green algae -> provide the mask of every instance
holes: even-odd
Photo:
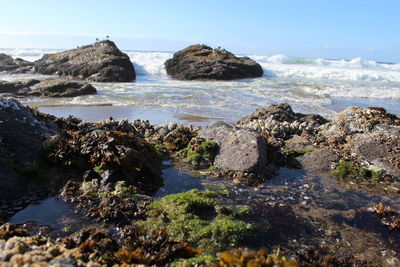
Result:
[[[218,167],[214,166],[216,165],[211,165],[208,169],[208,171],[218,171]]]
[[[253,226],[245,222],[237,219],[244,215],[245,208],[241,207],[237,209],[227,206],[219,205],[215,199],[217,193],[207,190],[201,191],[195,189],[190,191],[166,196],[157,201],[155,201],[149,205],[147,214],[148,218],[144,221],[137,222],[138,225],[148,230],[154,230],[164,228],[173,239],[177,241],[184,241],[196,246],[207,251],[217,251],[238,246],[244,241],[251,236],[254,230]]]
[[[337,178],[343,179],[347,177],[352,176],[355,174],[355,169],[352,163],[348,161],[340,161],[336,167],[333,173],[333,175]]]
[[[315,149],[291,149],[287,150],[284,150],[284,154],[285,152],[286,156],[291,157],[296,157],[301,156],[307,153],[309,153],[315,151]]]
[[[373,183],[377,182],[382,180],[385,172],[383,169],[377,167],[371,168],[359,167],[357,168],[352,162],[346,161],[340,161],[333,172],[333,176],[340,179],[349,178],[366,180]]]
[[[217,261],[217,258],[218,257],[207,254],[203,254],[196,257],[191,258],[187,259],[180,259],[173,262],[168,266],[175,267],[190,267],[203,266],[207,266]]]
[[[195,166],[205,165],[211,167],[214,162],[216,156],[218,152],[219,146],[215,141],[208,140],[202,142],[198,145],[190,144],[185,148],[179,151],[179,155],[185,157],[184,161],[191,164]],[[212,169],[215,170],[216,167]]]

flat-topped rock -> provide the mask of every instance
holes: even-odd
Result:
[[[4,81],[0,81],[0,94],[9,94],[19,96],[31,96],[54,97],[73,97],[85,95],[96,94],[97,90],[90,84],[86,82],[80,81],[76,81],[64,79],[58,79],[36,80],[32,79],[32,80],[19,81],[13,82]]]
[[[134,68],[129,56],[119,50],[115,44],[111,41],[106,40],[94,43],[95,44],[80,47],[80,48],[69,50],[54,54],[49,54],[45,55],[40,59],[34,63],[35,71],[41,74],[66,76],[70,76],[79,79],[84,79],[89,81],[102,82],[129,82],[135,79],[136,76]]]
[[[192,45],[174,54],[173,58],[166,61],[165,63],[165,67],[167,74],[176,79],[183,80],[195,80],[199,79],[208,80],[226,80],[261,77],[264,74],[261,66],[253,60],[247,57],[237,57],[233,54],[223,49],[213,49],[210,47],[203,45]]]

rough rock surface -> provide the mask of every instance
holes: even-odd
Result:
[[[31,80],[12,82],[0,81],[0,93],[6,94],[10,94],[18,96],[32,96],[55,97],[72,97],[91,94],[96,94],[97,90],[90,84],[85,82],[79,81],[75,81],[64,79],[50,79],[41,81],[37,80]]]
[[[19,102],[9,99],[1,99],[0,102],[0,190],[0,200],[3,199],[18,197],[26,188],[28,182],[21,172],[24,168],[34,165],[42,159],[44,154],[43,147],[45,141],[49,137],[60,133],[59,129],[53,121],[49,119],[38,117],[35,110],[22,106]]]
[[[162,185],[161,168],[161,159],[153,147],[144,140],[142,135],[126,120],[120,121],[108,120],[97,122],[84,122],[75,117],[71,117],[65,120],[61,119],[56,120],[62,130],[68,133],[66,137],[53,140],[49,157],[54,163],[62,166],[67,162],[70,167],[76,170],[80,170],[81,174],[90,171],[95,171],[95,175],[101,180],[101,185],[104,186],[114,185],[117,181],[124,181],[128,185],[132,185],[136,187],[140,193],[148,194],[152,194]]]
[[[31,71],[33,66],[33,63],[19,58],[14,59],[10,56],[3,53],[0,53],[0,72],[6,71],[4,72],[19,73],[25,73]]]
[[[56,74],[62,76],[71,76],[75,78],[98,82],[129,82],[135,79],[135,71],[132,63],[127,55],[119,50],[113,42],[108,40],[97,42],[91,45],[83,46],[79,48],[58,53],[45,55],[34,64],[35,71],[39,73],[51,75]]]
[[[303,169],[313,172],[330,172],[332,169],[333,164],[334,164],[339,161],[339,157],[335,152],[328,148],[323,148],[318,150],[307,153],[297,158],[298,163],[299,162]]]
[[[0,104],[0,202],[6,199],[15,199],[32,192],[40,192],[42,183],[47,184],[52,187],[62,186],[61,182],[74,177],[81,180],[99,179],[102,186],[107,187],[121,181],[136,188],[138,193],[152,194],[162,185],[161,168],[161,158],[152,146],[146,142],[136,128],[126,120],[122,121],[107,120],[96,123],[83,121],[75,117],[63,118],[56,118],[23,106],[16,100],[2,98]]]
[[[220,148],[216,157],[214,163],[219,169],[232,171],[263,174],[266,170],[267,160],[267,149],[265,140],[257,133],[245,129],[241,129],[221,122],[217,122],[200,130],[198,137],[208,140],[212,140],[218,143]]]
[[[265,132],[276,138],[287,139],[292,135],[299,135],[303,133],[315,134],[319,126],[328,122],[322,116],[313,114],[308,114],[294,113],[290,105],[282,103],[278,104],[270,105],[264,109],[260,108],[250,115],[239,120],[236,124],[237,126],[249,128],[255,130],[261,134]]]
[[[342,158],[360,162],[367,168],[372,164],[384,169],[388,173],[400,179],[400,119],[396,116],[388,113],[382,108],[363,108],[351,107],[339,113],[335,119],[321,128],[320,135],[326,139],[326,144],[336,151]]]
[[[168,75],[176,79],[185,80],[194,80],[198,79],[211,80],[230,80],[234,79],[259,77],[263,75],[263,71],[261,66],[253,60],[247,57],[237,57],[231,53],[223,49],[213,49],[210,47],[203,45],[192,45],[174,54],[173,58],[166,61],[165,66]]]

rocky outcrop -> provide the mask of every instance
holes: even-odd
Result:
[[[266,142],[260,135],[255,132],[235,127],[231,125],[221,122],[217,122],[200,130],[198,136],[198,137],[217,142],[219,146],[219,150],[215,158],[214,165],[221,170],[227,170],[236,172],[253,173],[263,175],[267,175],[267,166],[268,162]]]
[[[119,121],[109,120],[96,123],[90,122],[84,122],[77,118],[71,117],[66,119],[53,117],[23,106],[16,100],[2,98],[0,102],[0,205],[3,200],[18,198],[30,192],[44,190],[46,185],[55,190],[71,177],[83,181],[98,179],[105,192],[119,181],[125,182],[127,186],[133,186],[137,193],[152,194],[162,185],[161,168],[161,158],[154,148],[144,140],[142,135],[127,121]]]
[[[166,61],[165,63],[165,67],[167,74],[176,79],[183,80],[195,80],[199,79],[210,80],[227,80],[260,77],[264,74],[261,66],[253,60],[247,57],[237,57],[233,54],[223,49],[213,49],[210,47],[203,45],[192,45],[174,54],[173,58]]]
[[[89,81],[102,82],[129,82],[135,79],[135,71],[132,63],[127,55],[119,50],[113,42],[108,40],[97,42],[91,45],[83,46],[79,48],[58,53],[45,55],[34,64],[35,71],[41,74],[69,76],[79,79],[85,79]]]
[[[85,95],[96,94],[97,90],[90,84],[85,82],[68,80],[64,79],[49,79],[47,80],[31,80],[12,82],[0,81],[0,94],[10,94],[18,96],[31,96],[54,97],[73,97]]]
[[[0,53],[0,72],[22,73],[25,73],[31,71],[34,63],[18,58],[15,59],[10,56],[3,53]]]
[[[366,108],[351,107],[339,113],[335,119],[321,128],[320,135],[326,140],[326,144],[333,149],[344,159],[356,162],[366,168],[379,168],[384,169],[386,173],[395,177],[400,178],[400,118],[392,114],[387,113],[383,108]]]
[[[268,106],[265,109],[261,108],[257,109],[254,113],[239,120],[236,124],[237,126],[249,128],[255,130],[261,134],[266,133],[276,138],[288,139],[293,135],[301,135],[302,133],[315,134],[319,126],[324,124],[328,121],[321,116],[314,114],[302,114],[293,112],[291,106],[287,104],[282,103]]]

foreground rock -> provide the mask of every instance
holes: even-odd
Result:
[[[351,107],[339,113],[335,119],[321,128],[320,136],[326,140],[326,144],[333,149],[340,155],[342,159],[352,162],[358,167],[362,167],[371,170],[377,170],[382,169],[387,174],[400,180],[400,120],[397,116],[388,113],[382,108],[361,108]]]
[[[53,117],[23,106],[17,101],[10,99],[0,99],[0,201],[18,198],[26,194],[45,190],[47,186],[57,190],[71,177],[79,181],[98,179],[103,191],[112,190],[114,185],[119,181],[124,181],[128,187],[133,185],[136,193],[152,194],[162,185],[161,170],[161,159],[153,147],[144,140],[142,135],[130,124],[126,121],[104,121],[97,123],[82,122],[81,120],[72,117],[67,119]]]
[[[0,72],[4,72],[19,73],[25,73],[31,71],[33,66],[33,63],[19,58],[15,59],[10,56],[3,53],[0,53]]]
[[[162,231],[146,232],[135,226],[126,226],[118,231],[118,240],[105,230],[92,227],[83,229],[67,237],[54,240],[44,235],[39,235],[31,236],[27,230],[23,228],[18,228],[12,224],[4,224],[0,226],[0,256],[1,266],[123,266],[140,264],[140,266],[165,266],[174,260],[194,257],[200,252],[194,249],[186,243],[182,242],[170,241],[168,236]]]
[[[271,175],[271,170],[268,166],[267,147],[265,139],[262,136],[255,132],[235,127],[221,122],[217,122],[200,130],[198,137],[217,142],[219,146],[219,150],[215,158],[214,164],[218,169],[223,170],[237,172],[245,174],[253,174],[261,176],[266,176]]]
[[[210,47],[203,45],[192,45],[174,54],[173,58],[166,61],[165,66],[168,75],[176,79],[185,80],[194,80],[198,79],[213,80],[228,80],[244,78],[251,78],[260,77],[264,74],[262,68],[259,64],[247,57],[237,57],[233,54],[223,49],[213,49]]]
[[[78,79],[84,79],[97,82],[129,82],[135,79],[135,71],[132,63],[127,55],[119,50],[113,42],[108,40],[97,42],[92,45],[83,46],[79,48],[62,52],[55,54],[49,54],[44,56],[34,64],[35,71],[41,74],[67,76],[71,76]]]
[[[0,81],[0,94],[9,94],[19,96],[31,96],[54,97],[73,97],[85,95],[96,94],[97,90],[90,84],[85,82],[68,80],[66,79],[61,80],[49,79],[47,80],[32,80],[12,82]]]
[[[46,139],[53,135],[60,134],[60,130],[54,122],[49,118],[38,116],[36,111],[23,106],[18,102],[10,99],[1,99],[0,102],[0,194],[0,200],[16,198],[21,197],[27,190],[31,183],[35,183],[37,177],[40,173],[36,166],[42,161],[45,156],[44,146]]]

